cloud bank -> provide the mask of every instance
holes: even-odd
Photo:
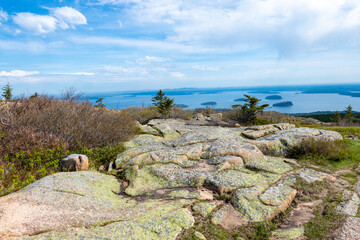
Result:
[[[164,25],[171,28],[172,32],[167,35],[167,40],[214,47],[227,47],[237,51],[250,50],[265,47],[275,48],[283,54],[305,49],[309,51],[344,46],[360,45],[359,39],[360,21],[360,0],[299,0],[295,1],[281,0],[235,0],[213,1],[200,0],[196,1],[186,0],[96,0],[96,4],[128,5],[127,14],[136,22],[140,24],[149,23]]]

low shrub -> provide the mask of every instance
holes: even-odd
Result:
[[[355,168],[360,162],[360,142],[352,140],[337,140],[333,141],[327,140],[319,140],[315,141],[314,139],[310,138],[304,140],[298,145],[289,150],[287,157],[296,158],[303,161],[307,161],[311,163],[332,168]]]
[[[36,96],[28,99],[24,98],[0,104],[0,196],[19,189],[45,176],[58,171],[58,164],[61,159],[72,153],[83,153],[89,157],[91,168],[97,168],[102,165],[107,166],[110,161],[115,159],[116,155],[124,150],[121,143],[131,138],[137,132],[134,117],[129,112],[111,110],[104,108],[95,108],[88,102],[78,102],[73,99],[61,101],[49,96]]]

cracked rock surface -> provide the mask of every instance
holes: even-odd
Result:
[[[76,172],[58,173],[44,178],[15,193],[0,198],[0,239],[129,239],[129,235],[134,239],[174,239],[185,229],[191,228],[194,224],[194,213],[212,217],[211,221],[225,228],[231,228],[272,218],[289,207],[297,192],[292,186],[298,178],[303,178],[306,182],[321,181],[329,175],[314,170],[302,168],[293,160],[284,158],[286,152],[305,138],[336,140],[342,137],[335,132],[306,128],[296,128],[291,124],[284,123],[250,127],[229,128],[187,125],[185,121],[177,120],[161,120],[157,119],[139,127],[142,133],[125,144],[127,150],[119,155],[110,165],[109,171],[120,173],[122,180],[110,175],[93,172]],[[301,232],[298,228],[290,231],[274,233],[280,236]],[[219,198],[215,201],[214,196],[226,196],[227,200]]]

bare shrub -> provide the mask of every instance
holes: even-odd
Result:
[[[61,92],[61,99],[65,101],[69,101],[74,102],[79,101],[82,96],[82,94],[77,92],[76,88],[72,87],[66,89]]]
[[[150,120],[156,118],[160,118],[160,114],[158,112],[154,107],[150,106],[151,107],[130,107],[122,109],[121,112],[123,112],[131,115],[138,121],[142,124],[146,124]]]
[[[170,115],[171,118],[175,118],[179,119],[190,120],[193,116],[192,111],[190,110],[186,110],[179,108],[175,108],[171,110]]]
[[[36,132],[46,134],[50,136],[54,135],[63,142],[68,144],[70,148],[75,148],[79,145],[89,148],[99,146],[109,145],[128,140],[133,134],[135,130],[135,126],[132,116],[126,113],[112,110],[95,108],[88,102],[60,101],[48,96],[39,96],[39,97],[28,99],[20,99],[7,108],[9,125],[3,126],[3,131],[8,132],[15,131],[24,127],[31,127]]]

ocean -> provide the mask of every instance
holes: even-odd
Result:
[[[216,102],[216,105],[209,105],[209,107],[216,108],[230,108],[235,104],[242,104],[245,102],[233,100],[241,98],[246,94],[262,99],[261,104],[269,104],[270,107],[265,110],[277,111],[284,113],[307,113],[321,111],[343,111],[348,105],[352,106],[354,111],[360,111],[360,84],[349,84],[347,85],[327,85],[305,86],[285,86],[263,87],[241,88],[215,88],[207,89],[193,88],[171,89],[162,89],[168,97],[173,98],[176,104],[187,105],[186,109],[203,108],[207,106],[201,104],[207,102]],[[100,98],[104,98],[103,102],[108,108],[117,109],[134,106],[148,106],[152,104],[151,100],[158,90],[151,90],[147,91],[109,92],[84,94],[93,102]],[[294,105],[286,107],[277,107],[271,106],[276,103],[285,101],[291,101]],[[264,98],[271,95],[278,95],[283,98],[279,100],[269,100]]]

